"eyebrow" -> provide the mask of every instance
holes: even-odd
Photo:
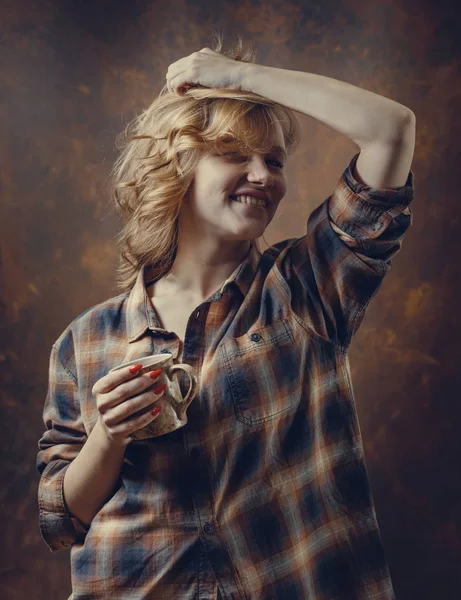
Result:
[[[281,152],[285,157],[286,158],[287,156],[286,151],[280,146],[275,146],[270,149],[270,152]]]

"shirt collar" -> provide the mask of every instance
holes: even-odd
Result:
[[[153,281],[149,281],[149,266],[144,265],[139,270],[136,281],[128,296],[127,307],[127,330],[128,340],[130,343],[135,341],[144,334],[147,329],[157,330],[158,328],[154,310],[149,297],[146,286],[146,282],[153,283]],[[251,242],[249,251],[246,256],[222,286],[218,293],[223,293],[225,288],[229,287],[233,282],[245,297],[255,276],[261,256],[254,243]]]

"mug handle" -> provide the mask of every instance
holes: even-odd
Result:
[[[189,378],[189,388],[187,392],[185,397],[182,398],[182,402],[179,408],[179,413],[178,417],[182,419],[185,412],[192,401],[195,397],[197,388],[198,380],[196,373],[194,368],[187,364],[177,364],[171,366],[169,370],[171,374],[178,370],[183,370]]]

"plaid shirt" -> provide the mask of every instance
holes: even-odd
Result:
[[[391,258],[400,250],[404,233],[412,222],[413,174],[410,170],[405,186],[395,190],[378,190],[363,185],[352,175],[358,154],[354,155],[333,192],[307,219],[307,235],[281,241],[260,254],[254,246],[222,287],[192,312],[185,337],[183,361],[195,367],[200,375],[197,395],[188,410],[188,424],[179,430],[156,438],[130,442],[126,451],[118,489],[94,517],[88,530],[67,511],[63,496],[63,480],[67,467],[80,451],[97,420],[99,414],[91,391],[94,383],[121,362],[157,353],[171,353],[178,359],[179,337],[161,328],[146,289],[153,281],[148,268],[141,268],[132,290],[86,310],[65,329],[51,349],[48,390],[43,415],[46,430],[38,444],[37,469],[41,475],[38,492],[41,535],[51,551],[71,548],[72,599],[216,599],[218,591],[224,600],[314,599],[319,600],[390,600],[395,598],[370,489],[350,375],[347,350],[369,304],[391,266]],[[184,395],[188,387],[183,372],[179,379]]]

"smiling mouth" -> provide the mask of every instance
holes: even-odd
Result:
[[[230,194],[229,199],[237,202],[238,203],[259,208],[263,210],[266,210],[267,208],[267,201],[265,201],[265,205],[264,206],[260,204],[255,204],[244,202],[237,200],[237,196],[233,195],[231,195]]]

